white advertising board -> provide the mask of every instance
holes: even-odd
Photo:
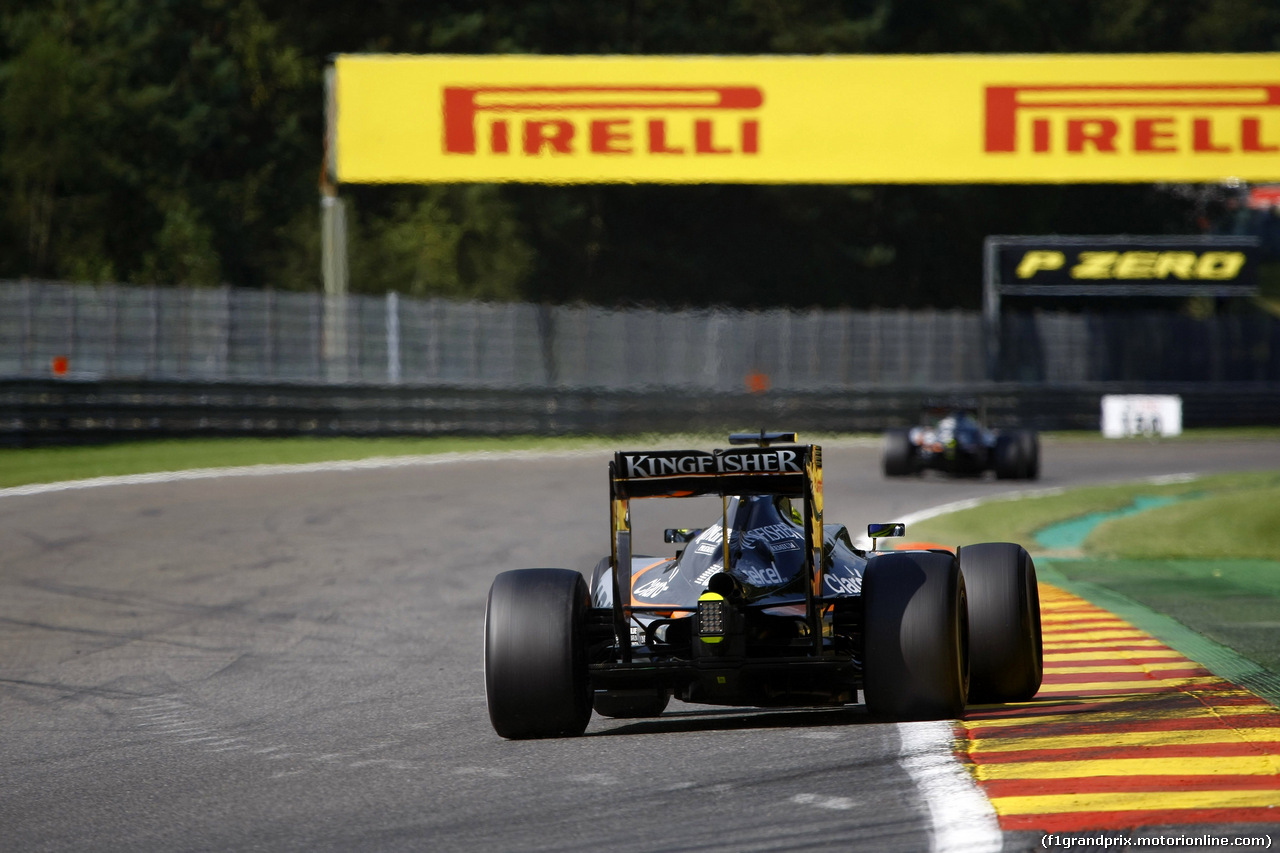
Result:
[[[1175,395],[1103,395],[1102,400],[1102,431],[1105,438],[1120,438],[1134,436],[1178,436],[1182,430],[1182,397]]]

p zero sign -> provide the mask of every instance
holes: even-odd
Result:
[[[1257,275],[1258,239],[1251,237],[1219,236],[1172,236],[990,236],[984,240],[984,318],[989,346],[998,347],[999,316],[1003,297],[1131,297],[1250,296],[1258,292]]]
[[[330,81],[329,167],[335,180],[346,183],[495,181],[560,182],[932,183],[1216,181],[1231,177],[1253,182],[1280,180],[1280,54],[1196,55],[712,57],[340,55],[334,61]]]
[[[988,236],[984,242],[984,324],[989,370],[993,378],[1001,356],[1000,313],[1004,297],[1184,297],[1199,296],[1232,297],[1256,295],[1258,239],[1252,237],[1212,236],[1055,235],[1051,236]]]
[[[1078,295],[1160,295],[1177,296],[1200,295],[1249,295],[1257,291],[1257,239],[1250,237],[1208,236],[1116,236],[987,237],[988,276],[1002,295],[1047,296]]]

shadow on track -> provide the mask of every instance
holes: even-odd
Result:
[[[678,711],[668,711],[659,717],[641,720],[617,721],[617,726],[604,730],[586,732],[586,737],[663,734],[754,729],[806,728],[876,724],[888,722],[870,715],[862,705],[850,705],[836,708],[760,709],[742,708]]]

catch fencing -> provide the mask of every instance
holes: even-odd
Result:
[[[724,309],[676,311],[464,302],[353,295],[338,303],[319,294],[235,289],[179,289],[0,281],[0,376],[47,378],[54,359],[65,359],[67,374],[84,379],[186,379],[210,381],[288,381],[394,385],[450,385],[492,389],[568,388],[621,390],[676,389],[737,393],[748,383],[789,390],[812,391],[871,385],[957,384],[983,378],[980,318],[975,312],[732,311]]]
[[[1019,313],[1003,316],[999,341],[988,340],[977,311],[610,310],[596,307],[474,303],[361,295],[334,302],[310,293],[0,282],[0,447],[151,437],[262,435],[614,434],[658,431],[784,428],[817,431],[873,431],[913,423],[928,402],[959,398],[977,407],[993,426],[1025,425],[1046,429],[1098,429],[1102,394],[1179,394],[1187,427],[1280,424],[1280,321],[1260,313],[1222,315],[1201,320],[1170,314]]]
[[[990,380],[1063,386],[1085,382],[1280,382],[1280,320],[1257,312],[1196,319],[1173,314],[1007,313],[997,342],[986,339],[979,311],[807,310],[656,310],[475,302],[355,295],[340,301],[319,294],[231,288],[193,289],[0,281],[0,377],[211,381],[467,387],[476,389],[638,391],[661,389],[718,393],[770,390],[801,393],[893,388],[946,389]]]

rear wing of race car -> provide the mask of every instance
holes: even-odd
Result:
[[[611,523],[612,529],[611,565],[615,585],[613,598],[614,620],[625,663],[631,660],[629,624],[634,613],[650,609],[633,604],[631,593],[631,518],[629,502],[634,498],[677,498],[699,496],[721,496],[725,514],[723,518],[724,568],[730,567],[727,509],[730,496],[771,495],[802,499],[806,543],[806,569],[811,580],[806,586],[806,601],[812,636],[820,649],[821,637],[820,613],[815,603],[822,593],[822,454],[820,446],[791,444],[773,446],[780,441],[795,442],[795,433],[768,433],[731,435],[731,443],[757,446],[708,451],[687,450],[617,452],[610,464]]]

